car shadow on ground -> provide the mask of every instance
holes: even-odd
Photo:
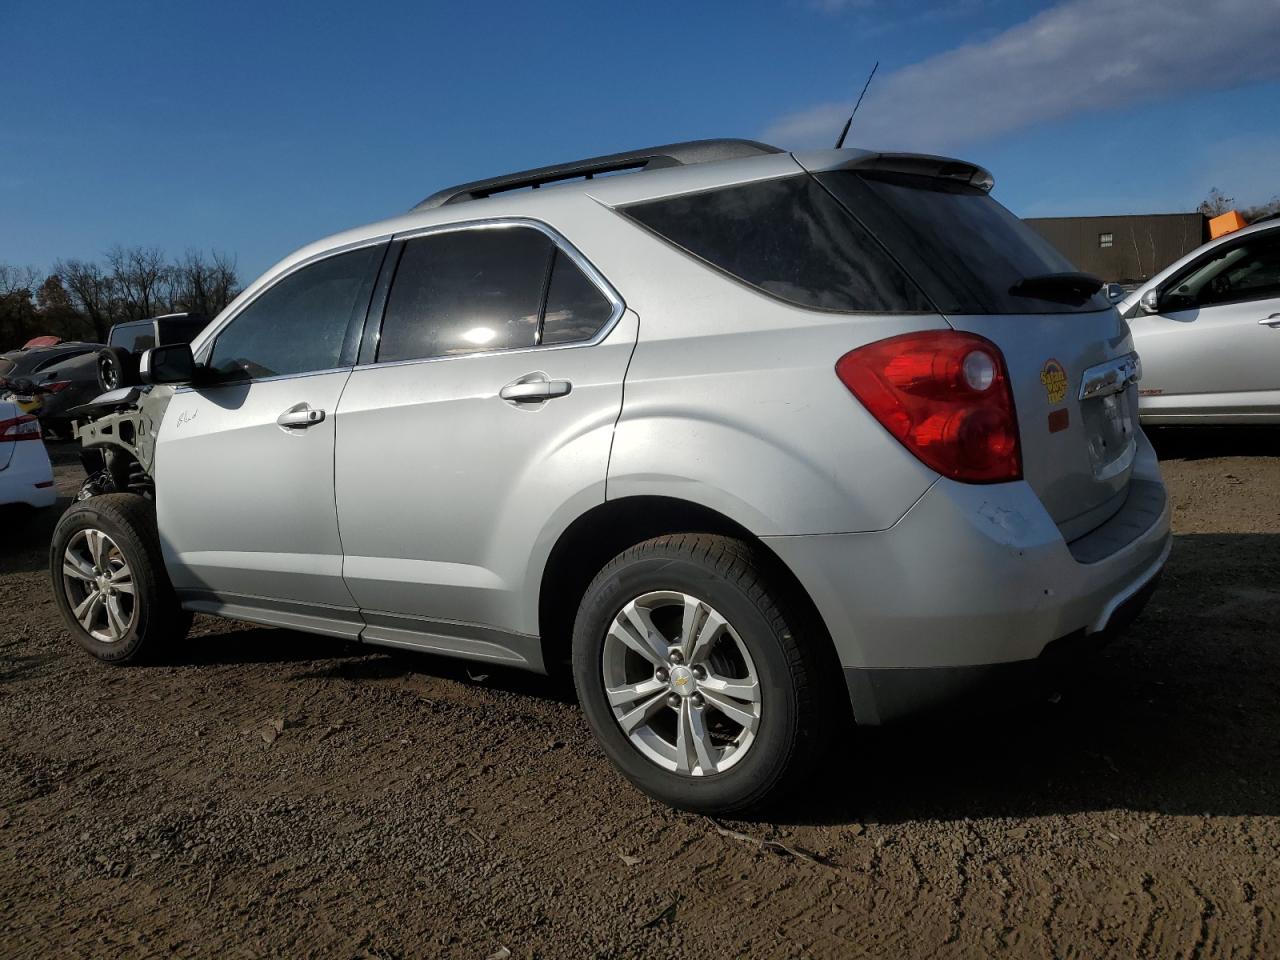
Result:
[[[1280,742],[1280,639],[1272,625],[1280,589],[1250,585],[1280,582],[1280,537],[1265,535],[1185,535],[1176,537],[1172,561],[1149,607],[1128,633],[1084,663],[1051,700],[992,704],[894,726],[832,732],[833,750],[821,775],[786,803],[760,816],[773,823],[826,824],[1046,816],[1110,809],[1189,815],[1280,815],[1280,767],[1274,761]],[[245,628],[193,637],[175,662],[192,665],[291,661],[314,666],[293,676],[373,683],[414,677],[448,679],[523,696],[572,703],[575,694],[563,675],[554,679],[512,669],[271,629]]]
[[[797,822],[833,823],[1051,815],[1112,808],[1189,815],[1280,815],[1280,767],[1273,761],[1280,746],[1280,636],[1273,623],[1280,604],[1280,536],[1257,534],[1176,536],[1170,564],[1148,608],[1126,634],[1082,664],[1053,700],[993,709],[982,715],[931,717],[903,726],[859,730],[835,756],[827,776],[774,817]]]
[[[376,682],[418,676],[444,679],[567,703],[577,702],[570,679],[564,671],[551,677],[504,666],[382,646],[276,628],[240,625],[228,630],[217,620],[201,618],[191,636],[158,664],[164,666],[205,666],[260,663],[313,664],[312,668],[293,674],[291,679],[335,679]]]
[[[1198,427],[1144,427],[1145,431],[1161,460],[1177,459],[1194,460],[1235,456],[1280,457],[1280,426],[1240,426]]]

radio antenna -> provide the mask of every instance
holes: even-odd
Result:
[[[878,68],[880,62],[876,61],[868,77],[853,109],[841,132],[835,145],[835,149],[841,149],[844,143],[851,126],[854,116],[861,103],[870,83]]]

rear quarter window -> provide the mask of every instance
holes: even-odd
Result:
[[[799,175],[628,205],[621,212],[654,233],[737,280],[775,298],[803,307],[840,312],[934,312],[931,304],[917,286],[858,221],[807,173]]]

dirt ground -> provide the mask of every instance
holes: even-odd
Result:
[[[65,635],[46,586],[45,551],[56,513],[0,521],[0,956],[109,956],[560,957],[1025,956],[1280,957],[1280,526],[1280,432],[1197,431],[1156,437],[1176,507],[1174,551],[1162,586],[1142,619],[1056,700],[970,720],[858,732],[836,753],[832,774],[771,822],[715,822],[650,803],[613,771],[593,744],[569,687],[543,678],[204,618],[165,666],[117,669],[90,661]],[[71,449],[58,444],[60,491],[79,483]]]

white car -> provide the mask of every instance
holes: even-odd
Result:
[[[43,442],[39,421],[35,416],[23,414],[13,402],[0,400],[0,505],[23,504],[38,508],[53,506],[57,497],[51,464]]]
[[[1140,421],[1150,425],[1280,424],[1280,220],[1269,220],[1232,233],[1198,248],[1125,297],[1117,308],[1128,322],[1142,365]]]

